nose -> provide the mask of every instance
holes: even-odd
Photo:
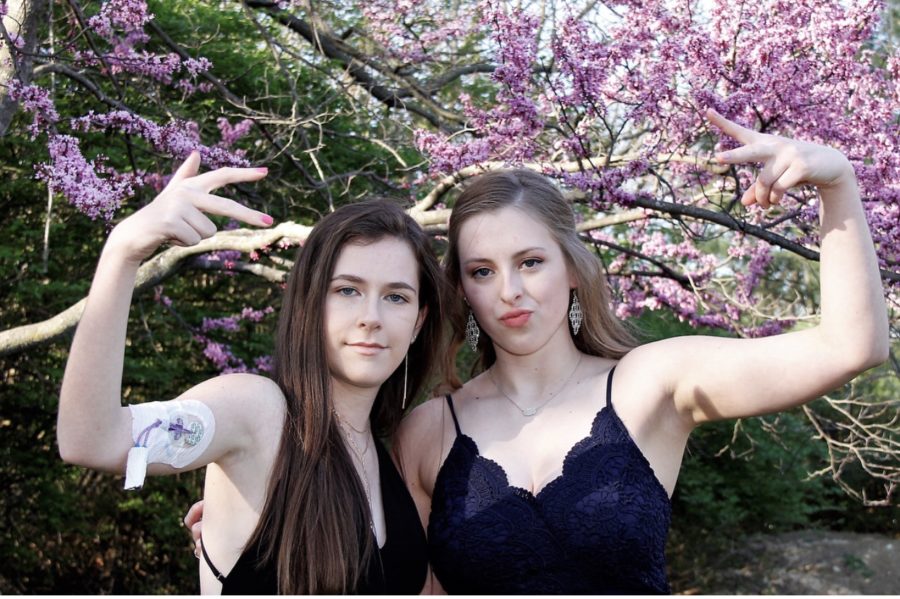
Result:
[[[358,325],[362,328],[366,328],[371,330],[375,330],[381,327],[382,318],[381,315],[381,305],[377,296],[372,296],[362,303],[361,310],[358,320]]]
[[[522,279],[520,273],[514,269],[504,274],[502,281],[502,287],[500,297],[502,301],[508,304],[515,304],[521,297],[523,293]]]

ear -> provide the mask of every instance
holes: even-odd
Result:
[[[424,323],[428,313],[428,306],[426,305],[419,310],[418,315],[414,329],[413,338],[417,337]]]

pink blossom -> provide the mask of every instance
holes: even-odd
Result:
[[[10,99],[19,103],[22,109],[33,114],[33,121],[29,128],[32,139],[58,122],[59,116],[48,90],[35,85],[22,85],[17,79],[11,79],[8,84],[8,93]]]
[[[249,166],[248,161],[241,155],[221,147],[205,146],[201,143],[197,125],[190,121],[174,121],[166,125],[159,125],[147,119],[126,111],[120,110],[103,114],[89,113],[72,121],[72,126],[77,130],[87,131],[92,129],[113,130],[138,136],[149,142],[154,149],[162,153],[180,158],[185,157],[195,150],[199,151],[204,162],[213,168],[225,166]]]
[[[109,220],[123,200],[134,194],[134,187],[141,183],[138,175],[119,174],[103,166],[103,157],[89,161],[82,155],[77,138],[66,135],[51,135],[48,147],[50,155],[50,163],[39,165],[38,177],[46,181],[52,192],[63,194],[71,204],[92,219],[100,217]],[[109,174],[109,178],[101,178],[98,173]]]
[[[217,124],[222,136],[221,147],[228,148],[234,145],[235,142],[247,134],[255,123],[250,119],[243,119],[236,125],[232,126],[226,118],[221,117],[217,120]]]

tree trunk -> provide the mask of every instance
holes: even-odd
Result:
[[[15,78],[24,83],[30,83],[33,66],[33,59],[38,43],[38,33],[45,21],[48,7],[47,0],[7,0],[7,13],[2,19],[3,30],[0,42],[0,137],[4,136],[16,110],[16,104],[8,96],[8,82]],[[21,47],[11,47],[10,42],[17,39],[21,41]]]

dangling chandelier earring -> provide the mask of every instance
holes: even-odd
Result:
[[[583,321],[583,314],[580,303],[574,290],[573,289],[571,305],[568,313],[568,317],[572,328],[573,336],[578,334]]]
[[[474,317],[473,313],[470,308],[465,333],[467,343],[473,351],[477,350],[480,333],[480,329]]]

